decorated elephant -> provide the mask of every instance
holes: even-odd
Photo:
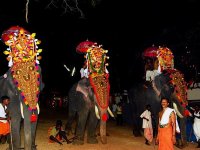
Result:
[[[73,117],[76,111],[78,114],[78,122],[76,132],[77,139],[72,143],[77,144],[84,144],[84,132],[87,120],[88,121],[87,125],[88,135],[88,143],[96,143],[98,142],[95,136],[96,132],[97,122],[98,124],[97,116],[100,120],[100,134],[102,144],[107,144],[106,131],[106,122],[108,118],[107,111],[109,103],[109,93],[110,87],[108,77],[109,79],[109,75],[106,66],[105,62],[107,57],[106,56],[107,51],[102,48],[95,43],[89,41],[85,41],[80,43],[77,47],[77,52],[86,54],[85,56],[86,60],[85,63],[87,67],[86,67],[84,71],[88,76],[83,78],[77,83],[73,86],[69,93],[69,116],[67,128],[69,128],[71,123],[70,118],[74,118]],[[87,119],[89,115],[89,119]]]
[[[169,48],[165,47],[152,47],[145,51],[144,55],[149,59],[145,69],[146,69],[146,81],[143,85],[143,87],[139,89],[137,88],[133,88],[132,103],[137,105],[138,110],[133,113],[137,115],[133,116],[138,118],[138,115],[142,112],[141,108],[145,109],[144,108],[145,104],[149,104],[152,106],[152,110],[155,117],[155,132],[157,129],[157,125],[158,125],[157,121],[160,103],[161,98],[166,98],[171,101],[171,105],[176,111],[178,117],[180,129],[180,138],[177,142],[177,147],[182,148],[187,145],[186,136],[186,118],[189,114],[189,111],[186,109],[188,104],[187,101],[187,87],[184,78],[183,74],[178,70],[174,68],[173,54]],[[137,123],[135,126],[139,128]]]
[[[14,26],[3,32],[2,39],[9,48],[3,53],[9,56],[7,58],[9,62],[8,66],[11,67],[4,75],[0,77],[0,84],[1,88],[0,92],[0,96],[7,95],[10,99],[10,105],[9,103],[8,108],[10,119],[10,124],[11,130],[10,137],[9,150],[16,150],[20,149],[21,145],[20,130],[22,118],[23,118],[24,130],[24,150],[35,150],[36,148],[35,142],[36,130],[37,123],[39,111],[39,107],[38,103],[40,90],[41,91],[44,86],[42,82],[41,75],[41,69],[39,65],[39,61],[40,57],[39,54],[42,50],[41,49],[37,50],[37,45],[41,42],[35,39],[35,34],[31,34],[24,29],[18,26]]]

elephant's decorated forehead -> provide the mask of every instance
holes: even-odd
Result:
[[[157,56],[159,63],[160,67],[161,65],[162,70],[167,69],[173,69],[174,67],[174,56],[172,52],[169,48],[165,47],[159,47],[157,52]]]
[[[110,88],[109,79],[108,81],[109,75],[107,74],[100,74],[100,75],[96,73],[94,73],[89,77],[90,81],[90,85],[91,84],[93,88],[97,99],[98,104],[101,108],[105,108],[104,109],[108,107],[109,101],[109,96]]]
[[[23,28],[22,28],[18,26],[14,26],[3,32],[2,37],[3,40],[7,46],[10,46],[4,52],[5,55],[8,55],[7,60],[8,58],[9,64],[10,62],[9,67],[11,67],[13,63],[18,62],[26,62],[31,60],[35,60],[37,61],[42,58],[40,57],[42,56],[37,57],[42,50],[41,49],[37,50],[38,46],[37,45],[41,43],[38,39],[35,39],[35,33],[31,34]]]
[[[14,81],[14,82],[21,94],[23,100],[26,105],[28,106],[30,110],[32,110],[36,109],[39,93],[39,78],[40,78],[38,65],[37,65],[35,61],[28,61],[30,62],[16,63],[14,64],[11,69],[12,70],[12,74]]]

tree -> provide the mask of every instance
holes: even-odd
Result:
[[[63,9],[63,14],[66,14],[68,12],[76,12],[80,13],[81,18],[84,18],[85,17],[84,13],[81,8],[80,4],[82,3],[80,2],[84,2],[84,1],[78,0],[49,0],[51,1],[46,4],[46,8],[49,8],[54,7],[59,9],[59,8]],[[89,0],[85,1],[85,3],[87,6],[88,4],[91,5],[93,7],[94,7],[99,4],[102,0]],[[28,19],[29,7],[30,0],[26,0],[26,5],[25,7],[26,11],[25,18],[27,23],[28,23]],[[39,0],[34,0],[37,1],[41,1]]]

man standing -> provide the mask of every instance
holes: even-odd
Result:
[[[169,105],[169,100],[166,98],[162,98],[161,101],[162,110],[159,113],[158,133],[156,139],[156,144],[158,144],[158,150],[163,150],[165,149],[170,150],[174,150],[174,144],[176,144],[176,134],[177,130],[179,133],[178,123],[177,125],[176,115],[174,110],[168,107]]]
[[[193,127],[194,133],[196,137],[198,144],[197,148],[200,148],[200,110],[198,105],[196,105],[194,109],[194,114],[193,112],[194,118],[194,122]]]
[[[153,138],[153,132],[152,123],[151,110],[150,112],[151,107],[150,105],[146,105],[146,109],[145,110],[140,116],[143,120],[142,128],[144,129],[145,144],[148,145],[150,145],[149,142],[152,142]]]
[[[0,108],[0,141],[3,145],[6,142],[7,136],[10,132],[10,128],[8,120],[8,114],[7,107],[10,101],[9,97],[7,96],[3,96],[1,97]]]

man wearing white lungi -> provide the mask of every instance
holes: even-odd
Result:
[[[200,111],[199,106],[195,106],[194,113],[194,122],[193,127],[194,133],[196,137],[198,144],[197,148],[200,148]]]

